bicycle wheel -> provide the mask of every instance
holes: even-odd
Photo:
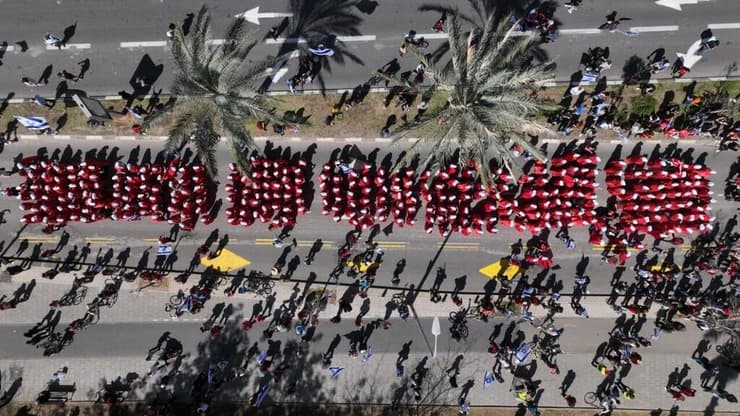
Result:
[[[118,294],[117,292],[113,292],[109,297],[107,301],[107,306],[110,308],[112,308],[115,303],[117,302]]]
[[[458,317],[457,319],[458,312],[457,311],[453,311],[449,313],[449,320],[450,322],[454,322],[457,321]]]
[[[600,407],[600,401],[596,393],[592,392],[589,392],[585,394],[584,398],[584,402],[594,407]]]
[[[77,305],[81,304],[84,300],[86,296],[87,292],[87,287],[83,286],[80,286],[73,300],[73,305]]]
[[[180,304],[182,300],[180,295],[178,294],[171,296],[169,300],[169,304],[174,307]]]
[[[275,284],[275,281],[271,279],[267,279],[263,281],[262,286],[266,288],[270,291],[274,288]]]

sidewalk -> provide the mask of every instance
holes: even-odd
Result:
[[[18,308],[0,312],[5,322],[34,322],[46,313],[50,301],[58,298],[71,288],[74,279],[72,273],[59,274],[51,281],[40,276],[48,268],[42,267],[33,267],[12,277],[12,283],[0,283],[0,293],[10,293],[23,283],[29,283],[35,279],[36,287],[29,301],[18,305]],[[155,313],[150,316],[145,315],[149,308],[136,315],[127,314],[116,320],[116,307],[106,311],[106,321],[110,315],[114,322],[130,322],[139,319],[148,320],[165,320],[168,316],[162,311],[166,301],[180,290],[188,290],[195,282],[198,276],[192,276],[185,285],[175,282],[174,274],[170,274],[161,286],[141,289],[142,281],[124,282],[119,293],[119,303],[133,299],[138,303],[156,303]],[[420,292],[414,301],[413,308],[418,317],[435,317],[447,318],[450,312],[460,310],[446,295],[444,302],[433,303],[428,292]],[[400,286],[398,290],[369,289],[367,297],[370,301],[371,307],[366,317],[370,319],[384,318],[387,304],[395,293],[399,293],[404,289]],[[606,296],[584,296],[580,303],[586,308],[591,319],[615,319],[620,315],[606,304]],[[309,291],[326,289],[330,297],[330,301],[321,317],[335,316],[339,307],[338,300],[349,287],[338,285],[334,282],[328,283],[316,281],[310,285]],[[212,295],[209,304],[221,302],[243,302],[245,310],[263,298],[251,292],[243,294],[237,293],[230,297],[223,295],[224,285]],[[308,283],[286,281],[275,281],[276,305],[291,297],[295,287],[304,292]],[[103,287],[108,277],[99,274],[88,286],[88,294],[84,303],[90,302]],[[570,306],[570,296],[562,296],[560,302],[564,310],[556,318],[580,318]],[[546,311],[538,306],[533,306],[531,310],[536,317],[545,317]],[[475,296],[463,296],[462,308],[475,303]],[[654,305],[647,315],[648,319],[655,317],[659,307]],[[364,299],[356,296],[353,306],[357,307]],[[350,279],[341,277],[343,283],[350,283]]]

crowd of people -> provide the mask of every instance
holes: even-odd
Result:
[[[546,228],[558,229],[564,226],[585,226],[593,222],[596,208],[595,195],[598,158],[592,141],[552,158],[549,167],[545,163],[532,161],[525,174],[516,181],[507,169],[494,163],[491,167],[494,182],[486,189],[478,178],[479,172],[474,164],[464,165],[448,164],[433,175],[427,168],[419,172],[414,167],[406,167],[388,175],[389,166],[383,165],[376,168],[360,161],[336,160],[325,164],[320,175],[320,190],[324,215],[332,215],[337,222],[347,219],[351,225],[366,229],[377,223],[391,219],[399,226],[413,226],[423,202],[426,202],[424,228],[430,234],[436,227],[443,236],[456,231],[464,235],[494,233],[498,223],[535,234]]]
[[[185,231],[193,230],[199,217],[202,224],[210,224],[216,218],[212,209],[215,199],[215,191],[202,163],[183,164],[180,158],[174,158],[166,164],[153,163],[133,164],[115,163],[111,197],[109,205],[112,209],[111,220],[136,220],[147,215],[155,222],[166,221],[170,224],[177,224]]]
[[[232,225],[250,226],[256,222],[269,223],[271,229],[277,227],[281,228],[295,226],[298,215],[305,215],[308,210],[304,193],[304,189],[311,176],[311,165],[303,159],[292,160],[272,159],[254,156],[251,159],[252,170],[245,175],[238,170],[235,164],[230,164],[229,182],[226,186],[227,201],[234,204],[225,210],[227,222]]]
[[[140,164],[116,162],[112,167],[105,161],[90,160],[74,164],[33,156],[19,161],[16,165],[16,170],[25,180],[19,185],[6,188],[4,194],[21,199],[21,208],[26,212],[20,220],[24,223],[45,223],[45,232],[49,233],[69,223],[78,222],[90,223],[106,219],[135,221],[147,215],[155,222],[166,221],[171,224],[176,224],[184,230],[192,230],[199,218],[203,224],[210,224],[216,217],[212,209],[215,199],[215,190],[201,163],[184,164],[180,158],[175,158],[166,163],[148,163]]]

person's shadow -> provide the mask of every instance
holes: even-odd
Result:
[[[20,389],[23,379],[24,378],[20,377],[15,380],[7,391],[0,396],[0,409],[6,405],[10,402]]]
[[[63,32],[63,37],[60,43],[62,46],[66,46],[68,42],[72,39],[76,32],[77,23],[75,20],[75,23],[65,28]]]

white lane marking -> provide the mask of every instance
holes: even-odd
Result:
[[[62,50],[69,49],[90,49],[92,44],[88,43],[71,43],[65,45],[61,47]],[[47,45],[46,48],[48,50],[58,50],[59,48],[51,45]]]
[[[15,49],[16,48],[12,45],[7,45],[3,47],[0,47],[0,51],[5,52],[13,52]]]
[[[20,135],[18,136],[20,140],[39,140],[39,136],[37,135]]]
[[[388,138],[375,138],[375,142],[387,143],[392,141],[392,139]]]
[[[290,140],[296,142],[302,141],[302,138],[300,137],[291,137]]]
[[[728,29],[740,29],[740,23],[719,23],[715,24],[709,24],[707,28],[715,30]]]
[[[561,34],[598,34],[603,32],[602,30],[595,28],[583,28],[579,29],[565,29],[559,30],[560,35]]]
[[[417,32],[416,36],[417,40],[419,38],[424,38],[425,40],[434,39],[446,39],[448,38],[448,34],[444,33],[424,33],[418,34]]]
[[[376,35],[360,35],[356,36],[338,36],[336,39],[343,42],[363,42],[374,41],[377,39]],[[285,43],[290,44],[296,44],[294,43],[304,44],[308,42],[304,39],[294,38],[278,38],[276,39],[266,39],[265,42],[267,44],[281,44]]]
[[[133,42],[121,42],[120,45],[121,48],[128,48],[149,47],[161,47],[166,46],[166,41],[135,41]]]
[[[332,138],[320,137],[322,138],[317,138],[316,141],[321,142],[332,142],[336,139]]]
[[[86,138],[84,139],[89,140],[102,140],[105,138],[101,135],[88,135],[84,137]]]
[[[119,136],[120,141],[121,140],[132,141],[136,140],[136,136]]]
[[[71,138],[71,136],[67,135],[53,135],[54,139],[61,140],[70,140]]]
[[[362,138],[358,138],[354,137],[356,138],[345,138],[345,141],[348,142],[361,142],[362,140]]]
[[[628,31],[641,33],[642,32],[660,32],[679,31],[679,25],[667,25],[665,26],[645,26],[631,27]]]

